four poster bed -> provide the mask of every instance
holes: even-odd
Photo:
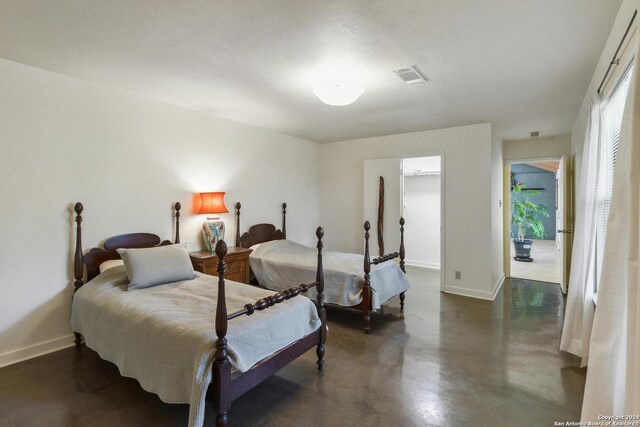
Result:
[[[370,331],[371,312],[381,308],[382,304],[395,296],[399,297],[402,312],[404,308],[405,292],[410,286],[405,270],[404,219],[400,217],[400,245],[399,252],[390,253],[371,260],[369,254],[370,222],[365,220],[364,229],[365,251],[363,255],[324,251],[325,303],[358,310],[363,313],[364,329],[365,334]],[[286,239],[286,202],[282,206],[282,230],[277,229],[273,224],[262,223],[251,226],[247,232],[240,234],[240,215],[241,203],[236,203],[236,241],[234,245],[253,249],[249,259],[253,277],[252,281],[265,288],[275,290],[281,290],[281,283],[299,280],[313,268],[313,249],[293,242]],[[399,257],[399,263],[388,262]]]
[[[189,426],[201,426],[204,420],[204,398],[211,400],[218,426],[226,426],[231,402],[315,346],[318,369],[322,370],[326,336],[326,317],[323,298],[324,278],[322,263],[322,227],[316,229],[317,247],[315,281],[275,292],[224,280],[226,247],[224,240],[217,243],[218,277],[194,274],[186,250],[181,246],[149,233],[126,234],[109,238],[104,243],[104,249],[94,248],[83,254],[81,232],[83,205],[75,203],[76,243],[74,262],[74,294],[71,325],[79,348],[83,338],[87,346],[98,352],[101,357],[117,365],[122,375],[136,378],[144,389],[156,393],[166,403],[190,403]],[[180,203],[175,203],[176,243],[179,243]],[[314,288],[318,292],[315,304],[308,298],[294,298]],[[177,276],[159,277],[163,274],[186,276],[175,281]],[[86,266],[87,284],[82,280]]]

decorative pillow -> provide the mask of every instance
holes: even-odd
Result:
[[[180,245],[169,245],[157,247],[149,248],[116,249],[121,256],[127,271],[129,281],[128,290],[141,289],[172,282],[184,280],[190,280],[196,277],[188,254],[184,247]]]
[[[117,260],[109,260],[104,262],[99,265],[99,272],[102,273],[107,270],[114,267],[119,266],[124,264],[123,260],[119,259]]]

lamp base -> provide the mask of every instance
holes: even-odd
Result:
[[[206,249],[210,252],[214,252],[216,246],[219,241],[224,239],[225,229],[224,222],[219,219],[208,219],[203,223],[202,230],[202,234]]]

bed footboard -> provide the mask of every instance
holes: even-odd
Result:
[[[402,271],[406,274],[405,261],[405,257],[404,234],[404,227],[405,221],[402,216],[399,221],[400,227],[400,244],[399,253],[400,261],[399,265]],[[399,295],[400,301],[401,311],[404,312],[405,296],[405,292],[403,292]]]
[[[324,279],[322,263],[322,238],[324,233],[322,228],[318,227],[316,231],[318,254],[318,262],[315,282],[296,286],[259,300],[251,304],[247,304],[240,310],[228,315],[226,304],[224,274],[225,269],[224,258],[227,252],[227,244],[222,240],[217,243],[215,251],[219,260],[217,268],[218,276],[218,293],[215,326],[217,336],[211,387],[213,406],[216,416],[216,426],[223,427],[228,425],[228,411],[233,400],[268,377],[287,363],[310,349],[309,344],[316,346],[317,362],[319,371],[323,369],[326,337],[326,316],[323,293],[324,289]],[[306,292],[315,287],[317,291],[316,307],[321,323],[319,330],[278,353],[271,359],[253,368],[235,380],[231,378],[231,365],[228,357],[226,336],[228,321],[244,315],[250,316],[259,311],[263,311]]]
[[[399,257],[400,259],[399,265],[402,271],[406,274],[405,265],[405,257],[404,234],[404,228],[405,220],[401,217],[399,221],[400,227],[400,247],[399,252],[393,252],[374,258],[369,262],[372,264],[377,265],[387,261],[392,260]],[[365,226],[365,232],[368,231]]]
[[[372,260],[370,258],[369,244],[370,234],[370,221],[364,221],[365,239],[364,270],[364,279],[362,306],[364,326],[364,332],[368,335],[370,328],[370,319],[372,292],[370,281],[370,274],[371,264],[377,265],[394,259],[400,257],[399,267],[406,275],[405,260],[404,231],[405,220],[401,217],[399,221],[400,227],[400,245],[399,252],[394,252],[377,257]],[[405,297],[405,291],[399,294],[401,311],[404,311]]]
[[[397,258],[399,256],[399,252],[395,252],[387,254],[377,257],[371,260],[371,263],[375,265]]]
[[[370,328],[370,317],[372,293],[370,282],[370,272],[371,264],[369,251],[370,227],[370,223],[368,220],[364,222],[365,238],[364,268],[364,283],[362,295],[362,305],[364,328],[364,333],[368,335]]]

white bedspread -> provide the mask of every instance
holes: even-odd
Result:
[[[288,240],[278,240],[263,243],[256,247],[250,256],[250,265],[260,285],[275,290],[286,288],[283,284],[298,283],[307,283],[315,280],[317,261],[317,250]],[[359,304],[362,300],[362,288],[364,284],[363,255],[327,251],[323,251],[323,266],[325,281],[325,302],[348,307]],[[379,309],[382,304],[410,288],[409,281],[396,262],[388,261],[378,265],[371,265],[370,280],[372,291],[372,308]],[[315,298],[315,289],[309,292],[309,298]]]
[[[122,375],[137,379],[145,390],[155,393],[166,403],[190,403],[189,426],[201,426],[204,420],[204,398],[211,379],[211,367],[215,350],[215,319],[218,277],[203,275],[193,280],[170,283],[146,289],[127,291],[128,280],[124,266],[109,269],[79,289],[74,297],[71,322],[72,329],[84,336],[87,346],[95,350],[103,358],[117,365]],[[298,297],[250,316],[243,316],[229,321],[227,337],[229,357],[233,368],[243,372],[259,361],[318,329],[321,323],[314,305],[308,298]],[[226,280],[226,298],[228,314],[240,309],[246,304],[269,295],[274,292]]]

